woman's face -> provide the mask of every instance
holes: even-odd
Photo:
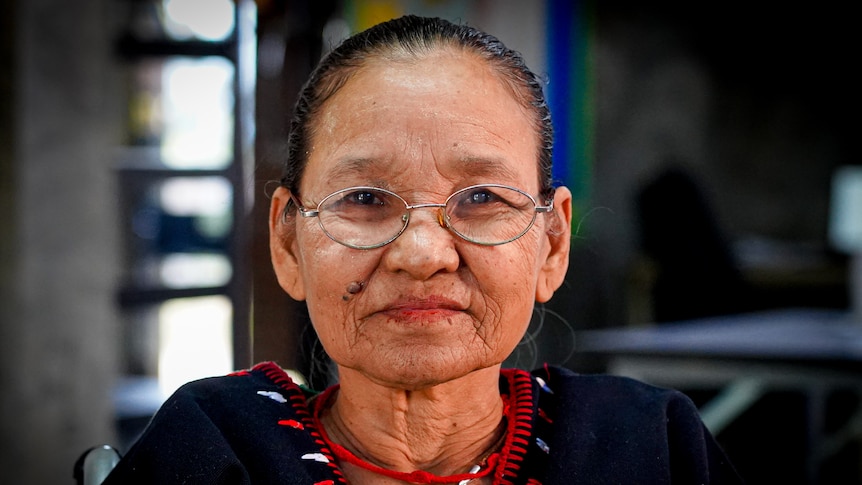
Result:
[[[462,240],[437,223],[435,209],[415,209],[404,233],[389,245],[369,250],[350,249],[327,238],[314,218],[290,217],[285,222],[294,228],[280,227],[280,215],[290,195],[284,188],[276,193],[272,208],[273,260],[281,284],[294,298],[306,300],[312,321],[327,352],[339,366],[353,369],[381,384],[414,390],[447,381],[502,362],[519,342],[529,322],[535,300],[546,301],[563,280],[568,256],[570,194],[564,187],[556,195],[557,232],[549,234],[552,216],[539,215],[534,226],[520,239],[498,246],[481,246]],[[500,183],[520,188],[540,201],[537,166],[537,137],[529,118],[510,91],[482,60],[448,49],[418,61],[370,61],[323,105],[312,136],[308,163],[297,196],[305,207],[314,208],[328,194],[350,186],[377,186],[396,192],[410,204],[441,203],[457,189],[480,183]]]

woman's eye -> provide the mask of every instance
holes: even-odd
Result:
[[[336,196],[328,198],[321,207],[322,210],[336,212],[344,214],[351,212],[363,211],[361,212],[377,211],[390,205],[389,201],[385,194],[363,189],[363,190],[348,191],[341,193]]]
[[[450,201],[447,209],[452,217],[459,219],[464,219],[480,217],[488,217],[489,215],[498,213],[506,207],[505,202],[497,193],[487,188],[479,188],[464,193]]]
[[[482,204],[492,202],[498,199],[492,192],[485,190],[468,193],[465,202],[471,204]]]
[[[382,205],[383,201],[379,198],[377,194],[369,191],[359,191],[350,193],[347,197],[348,201],[351,203],[359,205]]]

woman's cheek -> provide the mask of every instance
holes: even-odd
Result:
[[[534,293],[533,284],[525,280],[524,275],[531,275],[535,270],[532,265],[528,265],[520,258],[506,258],[502,264],[496,263],[496,269],[505,268],[505,271],[493,271],[489,272],[484,285],[480,285],[478,290],[483,301],[484,313],[480,318],[485,331],[497,333],[508,330],[502,326],[502,321],[516,322],[530,314],[534,300]]]
[[[375,267],[374,261],[375,256],[373,251],[357,251],[332,242],[327,237],[325,241],[309,241],[308,247],[313,248],[305,256],[303,272],[305,276],[307,291],[307,302],[310,315],[316,320],[341,327],[336,334],[347,334],[356,318],[355,310],[366,292],[350,288],[360,284],[359,288],[364,288]]]

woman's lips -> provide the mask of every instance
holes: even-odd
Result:
[[[421,319],[430,319],[449,316],[463,311],[464,307],[456,302],[445,297],[430,296],[432,297],[401,299],[386,306],[380,313],[400,320]]]

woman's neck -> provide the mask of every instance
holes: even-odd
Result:
[[[362,460],[389,470],[407,472],[421,470],[437,475],[452,475],[466,472],[493,452],[505,433],[505,424],[503,420],[503,405],[499,392],[499,366],[474,372],[465,377],[430,388],[416,391],[406,391],[378,385],[351,369],[340,369],[340,388],[330,407],[322,412],[320,418],[330,439],[348,450]]]

